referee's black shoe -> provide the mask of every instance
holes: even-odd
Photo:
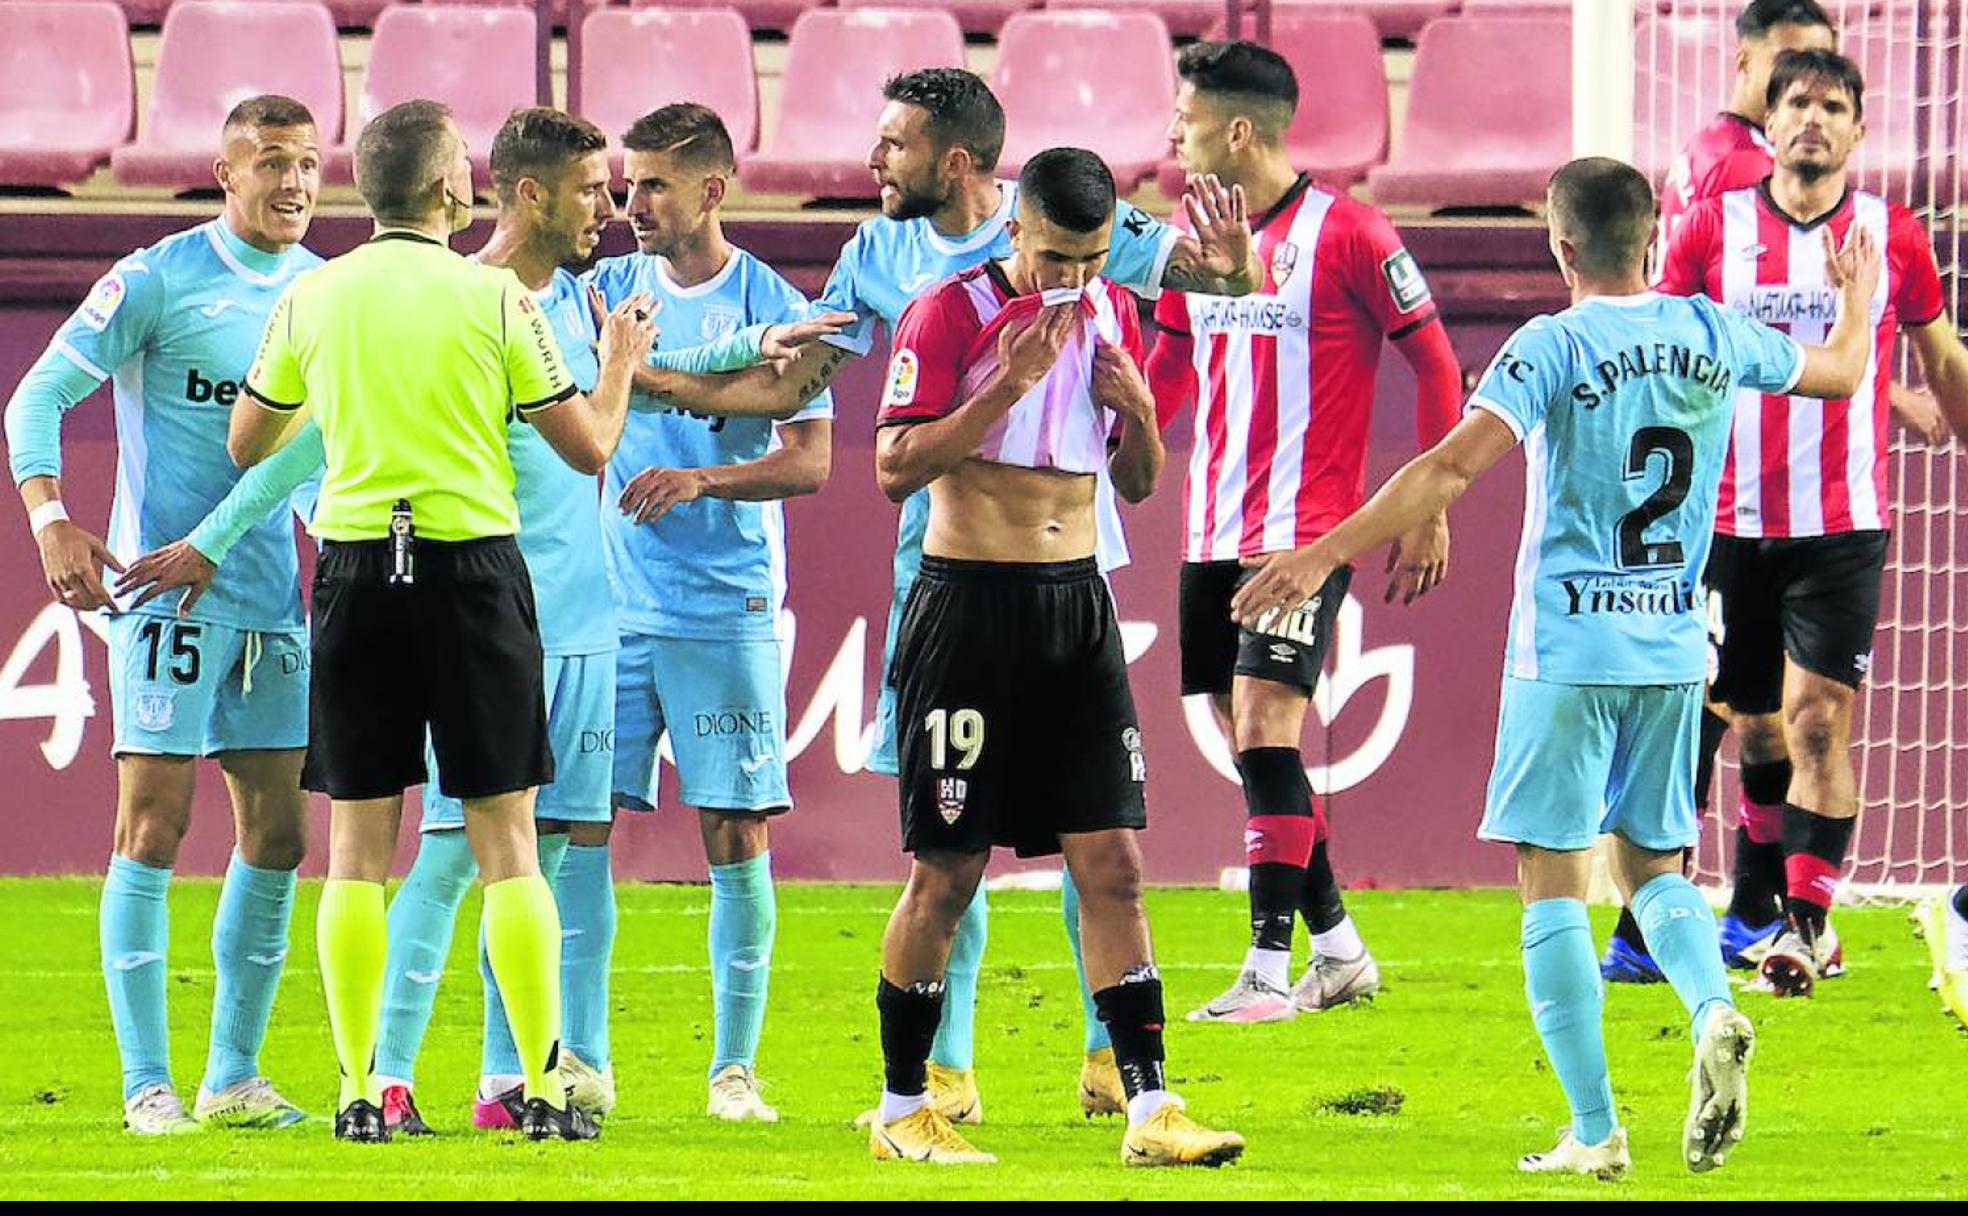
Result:
[[[533,1141],[557,1140],[574,1141],[598,1139],[600,1132],[597,1124],[589,1114],[570,1103],[558,1108],[551,1105],[542,1097],[527,1100],[521,1124],[522,1135]]]
[[[391,1135],[380,1109],[366,1100],[358,1099],[351,1102],[337,1113],[335,1121],[335,1136],[339,1140],[361,1143],[385,1143],[390,1141]]]

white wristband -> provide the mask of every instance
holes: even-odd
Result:
[[[63,503],[58,499],[41,504],[30,512],[29,520],[32,533],[37,536],[48,526],[53,523],[70,519]]]

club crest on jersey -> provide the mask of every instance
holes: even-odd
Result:
[[[1121,742],[1128,755],[1130,771],[1130,780],[1136,783],[1145,783],[1146,774],[1141,735],[1139,729],[1131,726],[1124,729],[1121,734]]]
[[[905,348],[897,351],[891,361],[888,379],[882,404],[899,406],[910,404],[916,395],[919,376],[919,364],[916,354],[911,350]]]
[[[742,316],[738,309],[713,305],[704,308],[700,325],[701,336],[705,342],[719,341],[736,332],[741,326]]]
[[[138,693],[134,701],[133,712],[136,725],[141,729],[153,732],[160,732],[170,729],[174,715],[174,695],[168,691],[145,691]]]
[[[1299,258],[1299,250],[1297,245],[1290,241],[1282,241],[1273,250],[1271,261],[1271,270],[1274,288],[1283,288],[1294,272]]]
[[[1423,275],[1407,250],[1403,248],[1396,251],[1381,264],[1381,269],[1390,291],[1391,298],[1400,312],[1410,312],[1429,300],[1432,295]]]
[[[946,825],[954,825],[964,812],[967,800],[967,779],[956,777],[942,777],[937,780],[937,809]]]
[[[128,294],[126,285],[121,273],[111,272],[98,281],[75,315],[86,325],[99,332],[104,331]]]

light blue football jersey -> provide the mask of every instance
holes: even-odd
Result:
[[[124,563],[187,535],[242,475],[226,451],[230,414],[275,302],[294,276],[322,263],[320,257],[298,246],[276,256],[251,247],[216,218],[120,259],[52,338],[51,349],[94,379],[111,381],[118,441],[117,480],[106,543]],[[238,543],[236,554],[188,616],[193,619],[254,631],[295,630],[303,624],[293,524],[282,513],[259,521]],[[175,597],[139,609],[145,615],[175,616]],[[28,469],[16,460],[16,477],[59,472],[58,453],[51,468]]]
[[[995,213],[971,232],[954,238],[939,233],[927,217],[898,221],[879,216],[863,222],[843,248],[815,309],[855,313],[858,321],[830,342],[863,356],[872,348],[877,320],[892,334],[903,309],[930,285],[991,260],[1011,257],[1012,249],[1006,225],[1016,212],[1017,182],[1003,180],[1001,204]],[[1108,257],[1101,276],[1151,299],[1159,294],[1160,283],[1181,232],[1122,200],[1117,204]],[[893,574],[897,597],[905,593],[920,567],[922,540],[927,528],[929,506],[926,488],[907,498],[901,516]],[[1120,560],[1102,562],[1110,566],[1124,562],[1125,547],[1118,534],[1103,541],[1120,547]]]
[[[1488,410],[1508,425],[1525,446],[1526,501],[1507,644],[1506,672],[1520,679],[1583,685],[1662,685],[1703,681],[1707,672],[1705,597],[1701,590],[1729,437],[1735,388],[1786,394],[1803,371],[1803,351],[1794,340],[1705,297],[1677,298],[1648,293],[1627,297],[1592,297],[1558,314],[1532,319],[1506,342],[1485,373],[1467,407]]]
[[[783,513],[779,502],[741,502],[707,497],[677,505],[654,523],[637,525],[615,506],[626,484],[647,467],[693,468],[742,463],[761,458],[776,446],[775,423],[767,418],[710,417],[673,410],[631,413],[621,442],[604,475],[601,517],[608,579],[614,593],[617,625],[623,633],[712,640],[776,638],[786,582]],[[724,269],[705,283],[685,288],[672,281],[661,258],[639,253],[601,260],[588,275],[610,309],[637,292],[649,292],[658,302],[663,342],[680,347],[714,342],[747,325],[798,320],[809,314],[809,303],[778,273],[743,250],[734,249]],[[832,418],[832,392],[822,392],[790,421]]]
[[[531,424],[517,417],[509,424],[508,437],[521,523],[518,542],[532,578],[544,653],[564,656],[612,651],[619,643],[603,551],[603,532],[596,479],[570,468]],[[572,273],[557,268],[549,285],[535,295],[548,319],[571,377],[582,392],[592,391],[598,379],[597,330],[585,289]]]

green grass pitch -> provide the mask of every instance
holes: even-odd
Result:
[[[0,1198],[908,1198],[1746,1197],[1968,1197],[1968,1045],[1926,990],[1926,957],[1897,910],[1839,912],[1852,972],[1807,1003],[1745,997],[1759,1031],[1748,1139],[1721,1173],[1693,1178],[1676,1159],[1689,1051],[1682,1009],[1665,986],[1611,990],[1607,1032],[1616,1090],[1634,1142],[1635,1172],[1625,1183],[1521,1178],[1511,1168],[1520,1152],[1548,1147],[1564,1110],[1523,1006],[1515,898],[1504,892],[1357,893],[1350,904],[1383,964],[1388,988],[1374,1005],[1263,1027],[1187,1026],[1180,1014],[1220,990],[1241,952],[1242,897],[1196,889],[1157,889],[1149,900],[1169,994],[1171,1075],[1198,1115],[1249,1137],[1244,1161],[1220,1171],[1126,1171],[1118,1164],[1118,1126],[1083,1121],[1073,1099],[1082,1028],[1054,894],[996,894],[978,1021],[978,1053],[987,1121],[974,1138],[1002,1158],[998,1166],[952,1170],[872,1162],[850,1121],[878,1090],[880,1062],[872,1002],[879,935],[895,891],[881,886],[785,886],[760,1075],[786,1120],[776,1127],[716,1125],[701,1116],[710,1031],[704,887],[624,886],[612,1027],[622,1101],[600,1144],[536,1146],[467,1130],[481,1011],[470,946],[477,899],[468,900],[421,1067],[419,1098],[442,1137],[381,1147],[337,1145],[323,1125],[282,1133],[214,1133],[158,1143],[118,1131],[118,1076],[95,947],[95,881],[0,881],[0,920],[10,936],[1,964]],[[334,1063],[310,941],[319,884],[305,885],[295,917],[294,947],[263,1063],[289,1096],[324,1114],[334,1099]],[[175,1075],[188,1101],[200,1078],[212,981],[206,942],[217,884],[186,880],[173,887],[172,1020]],[[1602,940],[1610,913],[1594,912]]]

